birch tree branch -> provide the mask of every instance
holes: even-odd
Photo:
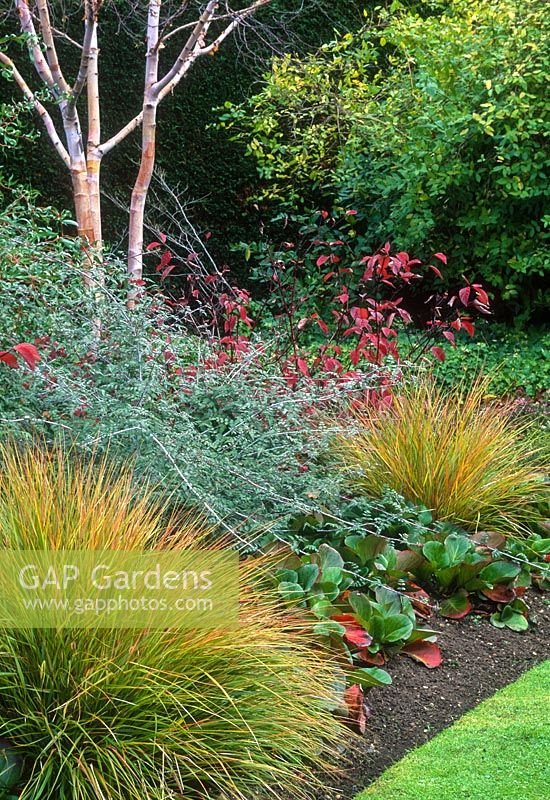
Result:
[[[77,48],[82,50],[82,45],[78,42],[73,39],[67,34],[52,25],[51,28],[52,32],[57,36],[65,40]],[[31,12],[32,18],[39,22],[39,17],[33,12]]]
[[[209,28],[215,17],[215,12],[219,3],[212,0],[207,6],[171,70],[159,81],[155,88],[160,101],[174,89],[187,72],[192,64],[201,56],[215,52],[220,45],[247,17],[252,15],[261,7],[269,4],[272,0],[257,0],[246,8],[218,18],[232,18],[231,22],[211,44],[204,46],[204,40]]]
[[[64,77],[60,66],[49,13],[48,0],[38,0],[38,7],[41,33],[46,47],[46,58],[54,81],[62,93],[67,93],[70,87]]]
[[[113,136],[105,142],[99,146],[98,150],[99,150],[103,156],[109,152],[126,138],[132,132],[141,125],[143,118],[143,111],[142,111],[137,115]]]
[[[70,168],[70,160],[69,155],[58,135],[52,118],[44,106],[36,97],[22,76],[17,69],[13,61],[4,53],[0,52],[0,62],[4,64],[11,69],[14,78],[27,100],[31,103],[40,117],[53,144],[57,152],[67,167]]]
[[[76,104],[81,93],[86,83],[92,42],[97,24],[89,3],[87,3],[85,25],[85,29],[80,62],[78,73],[73,87],[70,91],[69,107],[72,109]]]
[[[31,53],[31,59],[37,72],[42,80],[52,91],[57,98],[58,94],[53,76],[47,61],[39,45],[39,41],[31,14],[28,5],[28,0],[15,0],[16,9],[19,17],[22,31],[29,37],[28,46]]]
[[[269,4],[272,0],[257,0],[250,6],[240,11],[216,18],[215,13],[218,4],[217,0],[212,0],[208,4],[200,19],[195,23],[190,23],[169,33],[164,40],[179,31],[193,27],[193,31],[172,68],[154,87],[159,101],[172,91],[198,57],[215,51],[219,46],[238,26],[247,17],[251,15],[261,7]],[[131,133],[142,124],[143,112],[140,112],[121,129],[98,148],[104,156],[120,143]],[[223,18],[232,18],[231,22],[225,29],[210,45],[195,49],[193,58],[193,49],[196,43],[205,36],[209,25],[214,21]],[[157,47],[164,41],[160,38]]]
[[[209,0],[203,12],[196,23],[190,35],[171,69],[166,73],[164,77],[157,82],[154,88],[155,95],[159,96],[168,85],[171,88],[177,84],[188,68],[188,61],[195,51],[203,42],[219,4],[218,0]]]

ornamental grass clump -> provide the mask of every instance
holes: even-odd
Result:
[[[487,400],[488,380],[479,378],[470,389],[461,388],[447,389],[439,387],[429,375],[422,375],[395,392],[390,407],[365,406],[353,412],[348,430],[337,438],[335,447],[342,465],[354,487],[368,496],[380,496],[386,486],[400,493],[409,500],[429,507],[438,519],[456,522],[470,529],[494,530],[506,534],[522,532],[538,516],[537,505],[548,500],[548,486],[545,482],[548,464],[548,450],[537,440],[536,429],[530,421],[513,419],[510,408],[504,403],[495,404]]]
[[[158,800],[202,798],[250,799],[266,792],[277,797],[277,786],[291,783],[294,797],[307,797],[330,752],[335,752],[347,733],[327,711],[333,700],[333,670],[309,641],[303,621],[293,612],[282,611],[276,599],[254,587],[267,568],[265,562],[248,560],[242,568],[239,627],[231,630],[186,629],[156,630],[80,628],[3,630],[0,645],[0,737],[9,741],[23,765],[19,800]],[[81,464],[74,453],[38,448],[21,451],[9,445],[1,449],[0,500],[0,532],[4,549],[168,549],[178,551],[195,547],[209,535],[201,521],[190,516],[169,519],[147,489],[137,493],[129,472],[120,473],[104,462]]]

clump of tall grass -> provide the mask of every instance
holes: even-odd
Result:
[[[548,450],[537,440],[536,429],[530,421],[513,419],[510,407],[501,402],[497,404],[487,401],[487,380],[479,378],[471,388],[442,389],[429,375],[422,375],[395,392],[391,405],[383,409],[366,406],[353,412],[349,429],[336,439],[335,448],[342,465],[353,485],[363,493],[372,496],[381,495],[385,487],[395,490],[411,501],[426,505],[439,519],[454,521],[472,529],[489,529],[508,534],[521,531],[537,514],[536,505],[548,497],[548,486],[545,482],[548,464]]]
[[[259,791],[277,796],[276,785],[291,783],[295,797],[308,797],[315,777],[321,774],[328,751],[335,751],[346,733],[326,709],[333,699],[333,674],[329,664],[311,645],[302,620],[288,612],[281,612],[276,600],[255,590],[255,580],[266,568],[261,562],[247,561],[243,567],[240,624],[235,630],[187,630],[23,629],[3,630],[0,641],[0,736],[9,740],[24,761],[20,800],[168,800],[172,798],[249,798]],[[147,489],[137,495],[129,472],[120,474],[104,462],[86,465],[61,450],[32,449],[20,452],[9,446],[0,451],[0,532],[3,549],[183,549],[196,546],[206,534],[200,519],[168,519]]]

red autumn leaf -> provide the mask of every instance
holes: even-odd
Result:
[[[370,712],[364,701],[364,694],[363,690],[359,685],[355,684],[347,688],[344,694],[344,700],[348,710],[348,718],[349,722],[353,723],[359,733],[364,734],[366,729],[366,725]]]
[[[358,212],[356,210],[352,209],[347,209],[345,213],[347,215],[357,215]]]
[[[436,267],[432,265],[428,265],[428,268],[432,270],[438,277],[442,279],[444,277],[443,276],[440,270]]]
[[[166,278],[175,267],[176,265],[172,263],[173,264],[168,264],[166,268],[162,271],[161,275],[160,277],[163,282]]]
[[[470,287],[466,286],[459,291],[459,297],[463,305],[467,307],[469,305],[470,293]]]
[[[325,282],[329,280],[329,279],[333,277],[334,277],[337,273],[333,271],[324,275],[322,280]]]
[[[456,594],[441,603],[440,611],[441,615],[447,618],[454,619],[460,619],[466,616],[472,611],[473,607],[467,591],[465,590],[459,590]]]
[[[147,251],[150,251],[156,248],[161,246],[161,242],[153,241],[155,242],[151,242],[147,247]]]
[[[321,319],[320,318],[316,320],[317,324],[324,334],[324,335],[328,335],[328,327],[326,323]]]
[[[344,638],[347,642],[349,644],[362,649],[368,647],[372,642],[372,636],[359,625],[353,625],[349,624],[345,625],[346,631]]]
[[[473,287],[475,290],[478,301],[484,305],[489,305],[489,298],[486,292],[480,284],[474,284]]]
[[[357,624],[356,620],[354,615],[350,613],[344,613],[340,614],[331,615],[330,619],[344,625],[347,623],[352,624]]]
[[[303,375],[307,377],[309,375],[309,371],[307,363],[304,359],[300,358],[298,358],[296,362],[297,366],[299,370]]]
[[[347,613],[331,616],[331,619],[340,623],[346,628],[346,632],[344,636],[348,643],[353,645],[362,649],[368,647],[372,642],[372,636],[360,625],[357,622],[354,615]]]
[[[11,353],[7,351],[0,351],[0,361],[7,363],[9,367],[14,368],[18,368],[17,358]]]
[[[483,589],[482,591],[483,595],[494,602],[501,603],[507,603],[513,601],[516,597],[516,592],[514,588],[505,586],[501,584],[497,584],[491,589]]]
[[[474,336],[475,328],[473,324],[470,321],[462,319],[461,321],[462,327],[466,330],[468,334],[472,337]]]
[[[436,358],[441,362],[445,362],[445,353],[443,349],[441,347],[437,346],[432,346],[431,351]]]
[[[437,644],[423,640],[412,642],[405,645],[401,652],[406,655],[423,664],[430,669],[438,667],[442,661],[442,657],[440,649]]]
[[[385,664],[385,660],[383,654],[379,652],[375,654],[370,653],[366,648],[359,651],[356,655],[357,658],[363,662],[375,666],[382,666]]]
[[[414,584],[410,584],[416,588],[412,591],[403,592],[405,595],[409,597],[416,614],[424,618],[430,617],[433,611],[433,608],[431,604],[431,598],[427,592]]]
[[[461,328],[461,320],[462,319],[458,318],[450,322],[450,325],[454,330],[459,331]]]
[[[454,334],[450,331],[443,331],[443,336],[451,343],[453,347],[456,347],[456,344]]]
[[[446,265],[447,263],[447,258],[445,254],[439,252],[434,254],[434,257],[438,258],[441,261]]]
[[[308,318],[306,317],[301,319],[300,319],[297,325],[297,328],[298,330],[302,330],[306,325],[308,321]]]
[[[36,365],[40,359],[40,355],[37,349],[33,344],[25,343],[21,343],[14,346],[14,350],[22,357],[31,370],[35,369]]]
[[[319,267],[323,266],[323,265],[328,262],[330,257],[327,255],[323,255],[319,256],[315,264]]]
[[[172,256],[171,252],[167,250],[162,253],[159,263],[156,268],[156,271],[159,272],[166,268],[171,260]]]

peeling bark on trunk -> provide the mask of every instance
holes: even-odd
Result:
[[[142,129],[141,157],[138,175],[131,196],[129,227],[128,270],[128,306],[135,305],[143,269],[144,210],[155,164],[157,108],[160,102],[175,89],[198,58],[216,52],[219,46],[245,19],[271,0],[253,0],[248,7],[235,11],[226,10],[218,16],[219,0],[206,0],[202,11],[195,21],[174,27],[179,16],[190,8],[185,0],[176,12],[168,15],[161,32],[160,18],[163,0],[148,0],[147,45],[142,111],[107,141],[101,143],[100,105],[98,75],[98,18],[104,0],[84,0],[84,32],[81,45],[62,33],[61,35],[81,49],[79,71],[72,86],[65,80],[56,49],[56,36],[61,33],[52,26],[50,12],[53,0],[14,0],[22,33],[26,35],[30,60],[43,85],[47,88],[60,115],[65,141],[61,137],[50,114],[6,53],[0,51],[0,63],[11,69],[14,80],[42,120],[55,149],[71,175],[75,212],[79,235],[83,243],[86,285],[96,290],[102,281],[101,265],[103,249],[100,192],[100,171],[103,157],[141,125]],[[185,31],[187,38],[171,68],[159,79],[159,54],[166,40]],[[77,106],[80,96],[86,91],[88,132],[86,142],[83,136]],[[222,31],[207,45],[206,40],[211,24],[216,20],[223,23]],[[99,330],[95,320],[94,327],[96,334]]]

